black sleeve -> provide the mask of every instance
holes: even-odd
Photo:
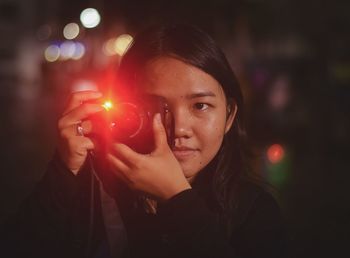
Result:
[[[72,234],[72,225],[75,218],[75,214],[76,206],[79,200],[79,178],[76,176],[64,166],[57,154],[56,154],[48,166],[45,174],[30,196],[24,201],[18,210],[1,228],[1,254],[7,254],[3,257],[69,257],[79,253],[74,246],[74,234]]]
[[[231,244],[242,257],[250,257],[254,258],[263,257],[270,257],[274,258],[281,257],[287,257],[287,249],[288,239],[284,221],[277,203],[271,194],[262,191],[257,195],[251,208],[247,210],[247,212],[241,224],[233,232],[230,239]]]
[[[190,189],[178,194],[169,200],[159,211],[164,223],[165,230],[169,233],[170,240],[177,249],[181,247],[184,257],[215,257],[220,258],[233,257],[239,257],[243,258],[248,257],[283,257],[283,253],[284,247],[280,240],[284,238],[281,221],[278,208],[273,198],[267,195],[262,195],[256,198],[244,222],[239,231],[231,233],[231,237],[228,237],[214,213],[209,210],[204,201],[197,194],[194,190]]]

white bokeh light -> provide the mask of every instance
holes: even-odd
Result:
[[[79,25],[76,23],[69,23],[64,27],[63,34],[66,39],[70,40],[76,38],[79,34],[80,28],[79,30]]]
[[[102,49],[104,54],[107,56],[111,56],[116,55],[123,56],[127,50],[133,39],[134,38],[130,35],[128,34],[123,34],[115,38],[111,38],[105,42]]]
[[[60,56],[60,48],[57,46],[55,45],[51,45],[47,47],[44,53],[45,58],[48,62],[52,62],[57,61]]]
[[[122,34],[116,39],[115,44],[115,51],[118,55],[123,56],[126,51],[128,48],[133,39],[133,37],[131,35],[127,34]]]
[[[86,28],[93,28],[97,26],[100,22],[100,15],[96,9],[92,8],[87,8],[81,12],[80,18],[82,25]]]
[[[74,53],[71,58],[75,60],[77,60],[83,57],[85,53],[85,47],[82,43],[78,42],[76,42],[75,45],[75,49]]]
[[[66,60],[72,58],[76,50],[76,46],[74,42],[72,41],[64,41],[60,46],[60,50],[61,54],[60,58],[63,60]]]

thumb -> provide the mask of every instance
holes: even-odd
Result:
[[[155,145],[155,152],[158,150],[162,150],[167,143],[167,139],[166,132],[161,120],[161,116],[160,113],[156,113],[154,116],[153,121],[153,129]]]

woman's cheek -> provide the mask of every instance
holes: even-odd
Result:
[[[209,114],[208,115],[202,123],[203,127],[204,128],[209,132],[215,134],[215,135],[223,133],[225,125],[225,121],[226,120],[222,119],[223,114],[217,114],[221,112],[213,112]]]
[[[218,146],[220,146],[224,135],[224,123],[225,122],[220,119],[216,119],[215,117],[208,119],[203,123],[201,125],[199,129],[199,133],[201,136],[202,145],[203,143],[207,145],[208,145],[212,148]]]

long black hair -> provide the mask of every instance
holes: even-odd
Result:
[[[221,209],[224,216],[231,217],[235,210],[237,203],[235,192],[237,190],[240,179],[245,176],[244,165],[243,142],[245,138],[244,121],[243,98],[239,83],[226,58],[222,51],[210,36],[198,28],[191,25],[181,24],[165,24],[151,27],[137,34],[128,50],[121,61],[118,74],[120,83],[132,87],[138,87],[134,85],[136,76],[148,62],[162,56],[169,56],[173,57],[198,68],[215,78],[220,84],[225,94],[229,112],[234,112],[237,107],[234,123],[230,130],[225,134],[221,148],[215,158],[215,170],[212,181],[215,197]]]

